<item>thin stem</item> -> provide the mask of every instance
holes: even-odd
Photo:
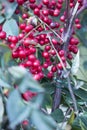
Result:
[[[44,22],[39,18],[38,18],[41,23],[42,23],[49,28],[51,32],[52,32],[63,42],[64,42],[63,38],[59,37],[61,36],[59,35],[52,29],[51,29],[49,25]]]
[[[12,50],[15,51],[16,50],[25,38],[26,38],[35,30],[40,26],[43,24],[41,22],[39,25],[34,28],[28,33],[17,43],[15,48]]]
[[[78,114],[78,110],[76,101],[75,96],[73,92],[71,84],[70,77],[68,75],[67,79],[69,92],[70,92],[71,98],[72,98],[75,111],[76,114]]]
[[[67,117],[68,114],[69,116],[70,111],[74,110],[70,107],[71,108],[67,108],[69,109],[67,110],[64,118],[61,125],[61,127],[62,129],[65,121],[66,121]]]
[[[56,49],[51,40],[51,37],[48,35],[49,40],[52,47],[55,51],[58,58],[65,72],[66,71],[67,71],[62,60],[61,59],[61,58],[58,53]]]
[[[70,8],[69,8],[69,2],[70,0],[66,0],[65,2],[66,2],[66,11],[65,11],[65,23],[64,26],[66,26],[64,27],[64,32],[66,32],[67,31],[67,28],[69,26],[69,14],[70,12],[69,11]],[[62,35],[62,37],[65,37]],[[63,34],[64,34],[64,33]]]

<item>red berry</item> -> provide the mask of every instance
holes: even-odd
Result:
[[[17,51],[13,51],[15,52],[12,52],[12,58],[18,58],[18,56],[19,56]]]
[[[16,44],[12,43],[8,46],[12,49],[14,49],[15,45]]]
[[[49,0],[42,0],[43,4],[48,5],[49,4]]]
[[[30,3],[35,3],[37,1],[35,0],[29,0]]]
[[[25,12],[22,16],[23,20],[24,19],[28,18],[28,14],[26,13]]]
[[[2,31],[0,33],[0,39],[5,39],[6,37],[6,32]]]
[[[74,48],[73,49],[73,53],[76,54],[77,54],[78,50],[78,48],[76,47]]]
[[[56,45],[58,44],[58,41],[57,40],[53,38],[52,41],[53,44]]]
[[[48,68],[48,63],[46,62],[44,62],[43,67],[43,68],[47,69],[45,68]]]
[[[66,60],[67,59],[63,56],[62,55],[61,59],[64,63]]]
[[[23,39],[24,35],[25,34],[21,33],[18,35],[18,39],[20,40]]]
[[[2,31],[2,25],[0,25],[0,31]]]
[[[81,24],[76,24],[76,28],[79,29],[81,28]]]
[[[45,50],[48,51],[52,48],[50,47],[52,46],[48,45],[46,47],[45,45]]]
[[[25,32],[27,32],[27,33],[31,31],[33,28],[34,27],[30,24],[31,25],[27,25],[25,28]]]
[[[40,80],[41,78],[42,77],[38,74],[35,74],[34,77],[35,80]]]
[[[48,52],[44,52],[43,51],[42,56],[47,59],[48,57],[49,59],[49,53]]]
[[[26,25],[25,23],[21,23],[20,25],[20,29],[23,30],[25,29]]]
[[[55,66],[54,65],[51,69],[52,72],[56,72],[57,71],[57,67]]]
[[[65,16],[64,15],[60,17],[60,20],[63,22],[65,22]]]
[[[73,58],[72,54],[70,53],[68,53],[67,58],[70,60],[74,59]]]
[[[26,54],[24,50],[20,50],[19,53],[19,58],[22,59],[26,58]]]
[[[26,38],[23,42],[23,45],[26,47],[28,47],[30,43],[30,38]]]
[[[34,14],[39,16],[40,12],[39,8],[35,8],[34,10]]]
[[[75,24],[79,24],[80,22],[80,21],[77,17],[75,20]]]
[[[33,96],[32,97],[32,92],[30,91],[26,91],[26,92],[22,94],[22,98],[26,101],[30,101],[31,100]]]
[[[16,43],[18,42],[18,40],[17,36],[12,36],[11,38],[11,42]]]
[[[32,63],[29,59],[27,62],[26,60],[25,66],[27,67],[31,67],[32,65]]]
[[[58,0],[58,3],[62,4],[63,2],[63,0]]]
[[[53,14],[55,17],[59,16],[60,12],[60,10],[56,9],[55,9]]]
[[[22,123],[22,125],[26,126],[29,125],[29,121],[28,120],[24,120]]]
[[[63,69],[63,65],[62,67],[61,62],[60,64],[59,62],[57,66],[59,70],[62,70]]]
[[[53,78],[53,72],[51,70],[47,75],[48,78],[51,79]]]
[[[35,60],[33,63],[33,67],[36,68],[38,68],[40,65],[40,61],[39,60]]]
[[[48,16],[49,15],[49,11],[47,9],[43,9],[45,10],[42,10],[43,15]]]
[[[13,0],[7,0],[11,3],[13,3],[15,1]]]
[[[64,56],[65,53],[64,50],[60,50],[59,53],[60,58],[61,57]]]
[[[21,5],[24,3],[24,0],[17,0],[17,2],[20,6]]]
[[[36,58],[35,55],[32,54],[28,56],[28,60],[29,60],[33,62],[37,59]]]

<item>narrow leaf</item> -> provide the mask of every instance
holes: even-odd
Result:
[[[72,62],[72,66],[71,71],[74,76],[77,72],[79,68],[80,63],[79,50],[73,61]]]
[[[4,107],[1,95],[0,96],[0,124],[2,122],[3,118],[4,111]]]

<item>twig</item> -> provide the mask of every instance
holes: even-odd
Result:
[[[59,37],[61,36],[59,35],[52,29],[51,29],[49,25],[44,22],[39,18],[38,18],[41,23],[42,23],[49,28],[51,32],[52,32],[63,42],[64,42],[63,38]]]
[[[40,26],[43,24],[41,22],[39,25],[34,28],[28,33],[17,43],[15,48],[12,50],[15,51],[16,50],[25,38],[26,38],[35,30]]]
[[[54,97],[52,109],[52,113],[55,109],[59,108],[60,103],[61,99],[61,88],[58,88],[59,84],[58,82],[57,84],[57,88],[56,86]]]
[[[65,19],[64,30],[62,34],[62,38],[65,36],[67,29],[69,25],[69,19],[70,21],[69,16],[69,12],[70,14],[69,9],[69,0],[64,1],[66,2],[66,8],[65,15]]]
[[[48,35],[49,40],[52,47],[55,51],[58,58],[65,72],[66,71],[67,71],[62,60],[61,59],[61,58],[58,53],[53,44],[51,40],[51,37]]]
[[[61,128],[63,128],[64,123],[66,120],[67,116],[70,112],[70,111],[74,109],[70,108],[72,107],[68,108],[68,110],[67,110],[64,118],[61,125]]]
[[[67,79],[69,92],[70,92],[71,98],[72,98],[75,111],[76,115],[78,114],[78,110],[76,101],[75,96],[73,92],[71,84],[70,77],[68,75]]]
[[[87,9],[87,0],[83,0],[83,5],[78,11],[76,15],[77,16],[83,11],[86,9]]]
[[[67,32],[65,32],[64,40],[64,44],[63,49],[66,50],[66,54],[67,52],[69,41],[72,33],[72,29],[74,18],[75,20],[76,15],[79,5],[79,3],[77,2],[74,9],[73,10],[70,20],[69,25],[67,28]]]

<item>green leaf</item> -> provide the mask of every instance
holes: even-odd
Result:
[[[46,93],[53,94],[56,86],[54,86],[56,85],[51,83],[51,82],[43,82],[45,83],[41,84],[43,88],[44,86]]]
[[[9,97],[7,101],[7,106],[6,106],[8,118],[10,122],[10,127],[13,128],[18,124],[22,122],[22,121],[28,117],[31,111],[31,106],[27,105],[24,104],[19,93],[17,89],[15,90],[12,92],[11,92]]]
[[[55,111],[51,113],[51,115],[54,119],[56,121],[59,123],[63,121],[64,117],[63,111],[60,109],[56,109]]]
[[[78,71],[76,75],[78,79],[82,80],[86,82],[87,82],[87,68],[86,70],[87,64],[83,64],[86,62],[87,62],[87,49],[85,47],[81,46],[80,49],[80,66]]]
[[[75,95],[79,97],[81,99],[87,102],[87,91],[81,90],[83,89],[79,89],[75,91]]]
[[[82,27],[79,31],[77,30],[76,34],[80,40],[83,45],[85,45],[86,48],[87,46],[87,16],[86,18],[87,14],[87,10],[86,10],[81,13],[81,17],[80,18]]]
[[[10,35],[14,36],[18,36],[19,32],[19,30],[16,20],[12,19],[8,20],[6,20],[6,21],[3,25],[3,32],[4,30],[7,34],[8,37]]]
[[[0,80],[0,86],[8,88],[12,87],[7,83],[7,82],[1,79]]]
[[[11,59],[11,53],[12,55],[11,51],[6,52],[3,56],[3,58],[6,65]]]
[[[28,72],[27,71],[25,68],[18,66],[13,66],[9,68],[8,69],[8,70],[13,77],[15,78],[15,82],[18,83],[19,87],[19,88],[22,93],[29,89],[29,90],[37,92],[44,92],[44,90],[37,81],[35,81],[30,73]]]
[[[0,24],[4,22],[5,18],[4,17],[0,15]]]
[[[27,74],[25,77],[25,79],[24,77],[21,83],[20,82],[19,88],[21,92],[24,92],[29,89],[30,90],[36,92],[44,92],[44,90],[37,81],[34,80],[31,74]]]
[[[2,4],[4,4],[5,9],[4,7],[5,10],[4,14],[5,14],[6,19],[10,19],[14,13],[18,5],[17,2],[15,2],[11,3],[6,0],[1,0]]]
[[[0,52],[3,54],[11,50],[9,48],[6,44],[3,43],[0,43]]]
[[[68,124],[71,125],[72,125],[73,122],[75,118],[75,114],[73,110],[68,121]]]
[[[3,120],[4,110],[4,107],[1,95],[0,96],[0,124]]]
[[[26,69],[22,67],[18,66],[11,66],[13,67],[9,67],[8,70],[13,77],[17,79],[24,77],[27,73]]]
[[[87,128],[87,126],[86,128],[84,124],[80,119],[79,123],[80,123],[81,130],[86,130]]]
[[[74,121],[72,125],[72,130],[87,130],[87,113],[83,113],[83,114],[77,117]]]
[[[34,80],[32,75],[28,72],[23,79],[19,86],[20,91],[23,92],[24,92],[29,89],[30,90],[34,92],[44,92],[44,90],[38,82]]]
[[[79,50],[75,57],[73,61],[72,62],[72,66],[71,71],[74,76],[77,72],[79,68],[80,62],[79,64],[80,61]]]
[[[56,122],[49,116],[44,114],[37,110],[38,111],[33,111],[31,118],[33,123],[36,127],[38,130],[55,130],[56,128]],[[59,129],[58,128],[58,130],[59,130]]]
[[[52,106],[52,96],[49,94],[45,94],[43,102],[43,107],[45,108],[48,107],[46,108],[51,108]]]

